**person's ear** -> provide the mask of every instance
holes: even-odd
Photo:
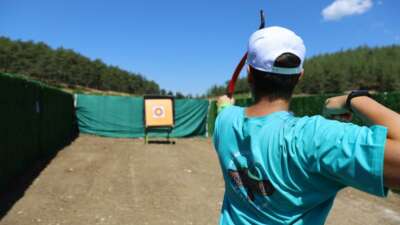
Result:
[[[300,81],[303,77],[304,75],[304,68],[300,74],[299,79]]]

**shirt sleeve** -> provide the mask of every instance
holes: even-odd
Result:
[[[218,149],[219,140],[218,131],[219,127],[218,129],[219,124],[218,122],[219,120],[218,115],[217,117],[214,124],[214,129],[212,138],[215,150],[216,149]]]
[[[219,106],[217,106],[217,113],[218,113],[222,112],[225,108],[233,106],[233,104],[231,103],[225,103]]]
[[[369,127],[361,126],[349,123],[344,123],[332,120],[328,120],[320,116],[310,117],[302,122],[297,132],[296,145],[302,150],[303,158],[303,163],[308,170],[313,173],[317,173],[329,179],[337,182],[343,185],[353,187],[371,194],[383,197],[387,195],[387,188],[384,187],[383,180],[384,149],[387,136],[387,128],[377,125]]]

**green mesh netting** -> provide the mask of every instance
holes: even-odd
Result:
[[[144,137],[143,108],[143,98],[139,97],[117,96],[102,96],[78,94],[76,98],[77,103],[76,110],[79,127],[80,132],[110,137],[133,138]],[[169,137],[179,137],[202,136],[206,135],[206,124],[208,108],[208,101],[195,99],[177,99],[175,102],[175,125]],[[155,130],[152,132],[148,132],[149,136],[166,136],[168,133]]]

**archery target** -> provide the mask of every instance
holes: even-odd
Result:
[[[144,99],[145,103],[144,105],[145,107],[145,126],[148,127],[161,127],[165,126],[167,127],[171,127],[174,125],[173,104],[173,100],[171,99],[162,99],[153,98],[149,99]]]
[[[153,106],[152,110],[153,114],[152,113],[153,118],[164,118],[165,116],[165,110],[163,106]]]

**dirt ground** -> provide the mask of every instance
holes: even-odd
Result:
[[[0,225],[87,225],[96,224],[119,225],[174,225],[217,225],[223,192],[223,184],[217,159],[209,139],[178,139],[176,145],[158,144],[144,145],[143,140],[101,138],[82,134],[73,144],[60,151],[56,156],[25,191],[22,197],[15,201],[2,219],[0,216]],[[351,189],[345,189],[338,196],[327,222],[328,225],[400,224],[400,197],[391,193],[388,199],[375,198]]]

